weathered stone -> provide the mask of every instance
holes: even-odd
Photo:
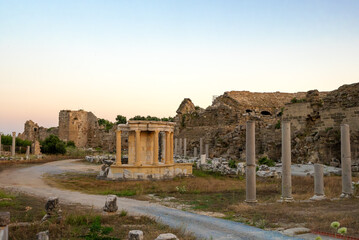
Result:
[[[253,121],[248,121],[246,127],[246,200],[244,200],[248,203],[255,203],[257,202],[256,197],[256,174],[255,153],[255,122]]]
[[[46,231],[40,232],[36,234],[37,240],[49,240],[49,232],[48,230]]]
[[[0,212],[0,226],[7,226],[10,222],[10,212]]]
[[[342,178],[342,191],[341,198],[346,197],[351,197],[353,194],[352,183],[351,162],[351,157],[350,138],[349,125],[347,124],[342,124],[341,127],[341,156]]]
[[[323,165],[321,164],[314,164],[314,196],[310,199],[313,200],[322,200],[326,199],[324,192],[324,188],[323,169]]]
[[[56,217],[59,222],[62,218],[61,214],[62,212],[61,207],[60,209],[59,198],[57,197],[50,197],[46,203],[45,206],[46,215],[42,218],[41,222],[45,221],[50,218],[55,217]]]
[[[15,155],[16,140],[16,132],[12,132],[12,141],[11,154],[13,158]]]
[[[179,240],[176,235],[175,235],[171,233],[164,233],[166,234],[161,234],[154,240]]]
[[[115,195],[108,195],[106,198],[105,206],[104,206],[103,210],[106,212],[116,212],[118,210],[117,201],[117,196]]]
[[[290,122],[286,121],[282,123],[282,194],[281,201],[283,201],[288,202],[293,201],[292,193],[291,172],[291,141]]]
[[[131,230],[130,232],[129,230],[128,236],[128,240],[143,240],[143,232],[140,230]]]

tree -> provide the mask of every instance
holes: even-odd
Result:
[[[117,115],[116,120],[116,124],[126,124],[127,122],[127,118],[125,116],[121,115]]]
[[[58,137],[54,135],[50,135],[50,136],[45,139],[45,140],[41,142],[41,151],[42,153],[55,154],[65,154],[66,152],[66,146],[65,142],[61,141]]]

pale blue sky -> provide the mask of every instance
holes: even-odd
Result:
[[[58,125],[58,112],[63,109],[83,109],[113,121],[117,113],[129,117],[140,115],[173,116],[183,98],[190,97],[197,106],[206,107],[211,104],[212,95],[218,95],[231,90],[247,90],[261,92],[279,91],[290,92],[305,91],[316,89],[323,91],[335,89],[344,84],[359,82],[359,0],[321,1],[317,0],[257,1],[251,0],[193,1],[108,1],[6,1],[0,0],[0,102],[0,131],[7,133],[12,131],[23,132],[23,122],[30,119],[46,127]]]

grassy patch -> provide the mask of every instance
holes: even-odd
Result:
[[[216,173],[200,171],[195,169],[192,178],[176,178],[172,180],[156,181],[132,181],[124,182],[97,180],[95,175],[68,174],[54,175],[47,177],[48,182],[59,187],[95,194],[113,194],[140,199],[146,199],[146,194],[153,194],[163,201],[168,197],[174,197],[169,201],[174,204],[182,204],[195,211],[219,212],[225,214],[227,219],[238,221],[261,228],[269,228],[281,226],[292,227],[302,225],[314,230],[331,231],[328,227],[332,221],[339,221],[348,228],[348,235],[359,236],[359,223],[358,219],[359,211],[359,199],[351,199],[339,201],[305,202],[297,202],[290,204],[276,203],[281,195],[281,180],[273,178],[257,178],[257,198],[260,204],[254,205],[244,204],[246,183],[244,178],[235,178],[223,176]],[[313,196],[314,181],[312,177],[292,177],[292,192],[295,200],[306,200]],[[325,195],[330,198],[338,197],[341,193],[341,177],[337,176],[325,177]],[[353,178],[353,181],[358,181],[358,178]]]
[[[104,215],[99,211],[84,207],[80,205],[65,205],[60,203],[63,217],[61,222],[51,221],[47,221],[41,224],[39,222],[45,214],[44,208],[45,200],[22,194],[10,194],[0,189],[0,193],[1,197],[11,197],[14,204],[10,206],[0,206],[0,211],[9,211],[11,216],[11,225],[9,229],[9,239],[19,240],[28,239],[35,239],[37,232],[49,230],[50,235],[50,239],[84,239],[84,236],[106,236],[119,239],[127,239],[128,232],[134,229],[138,229],[144,232],[145,239],[155,239],[160,233],[172,232],[180,238],[186,240],[194,240],[194,237],[185,233],[179,229],[174,229],[158,223],[153,219],[143,216],[129,216],[125,210],[121,210],[115,215]],[[18,226],[15,223],[31,223],[31,224]],[[106,230],[112,229],[111,232]]]

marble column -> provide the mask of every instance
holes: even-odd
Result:
[[[183,143],[183,156],[186,157],[187,155],[187,140],[188,139],[184,138]]]
[[[8,240],[9,234],[8,226],[10,223],[10,212],[0,212],[0,240]]]
[[[196,157],[198,156],[198,152],[197,147],[194,147],[194,152],[193,156]]]
[[[183,147],[182,148],[183,144],[182,146],[183,142],[183,140],[181,137],[179,140],[179,155],[181,156],[182,155]]]
[[[165,132],[161,132],[161,157],[162,161],[160,162],[165,163],[166,153],[166,137]]]
[[[257,202],[256,197],[256,173],[255,152],[255,122],[253,121],[248,121],[246,124],[246,200],[244,200],[248,203],[255,203]]]
[[[346,197],[350,197],[353,195],[352,184],[351,162],[351,155],[350,138],[350,134],[349,125],[347,124],[341,124],[341,157],[342,179],[342,193],[340,197],[342,198]]]
[[[210,158],[209,157],[209,144],[205,144],[205,151],[206,159]]]
[[[316,164],[318,163],[314,164],[314,196],[311,198],[309,199],[314,200],[322,200],[326,199],[324,192],[324,187],[323,170],[324,168],[322,164]]]
[[[141,131],[139,130],[135,130],[136,142],[135,153],[136,151],[136,157],[135,166],[141,166],[142,162],[141,155]]]
[[[160,131],[156,130],[154,132],[154,146],[153,159],[153,163],[154,165],[158,165],[159,163],[159,132]]]
[[[170,163],[173,164],[174,164],[174,133],[172,132],[170,132]]]
[[[1,139],[2,133],[0,133],[0,157],[2,153],[2,146]]]
[[[200,138],[200,155],[204,154],[203,149],[203,138]]]
[[[12,132],[12,143],[11,154],[14,158],[15,154],[16,140],[16,132]]]
[[[121,149],[122,151],[121,144],[121,131],[116,131],[116,161],[115,165],[117,166],[121,166],[122,165],[121,160]]]
[[[166,155],[165,164],[169,164],[171,163],[170,160],[170,153],[171,153],[170,149],[171,145],[170,140],[170,132],[166,132]]]
[[[30,146],[27,146],[26,153],[26,160],[29,160],[30,156]]]
[[[292,192],[291,171],[291,136],[290,125],[290,121],[283,121],[282,124],[282,196],[280,201],[289,202],[293,201]]]
[[[175,138],[174,141],[174,154],[177,155],[178,155],[178,138]]]

